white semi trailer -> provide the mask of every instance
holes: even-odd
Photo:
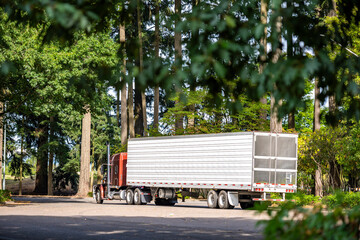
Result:
[[[158,205],[174,205],[177,201],[177,192],[187,194],[190,189],[209,189],[207,201],[209,208],[232,208],[240,204],[245,209],[253,206],[254,201],[285,201],[285,193],[296,193],[297,163],[297,134],[281,134],[258,132],[238,132],[231,133],[139,138],[130,139],[128,143],[128,152],[114,155],[109,162],[109,169],[107,177],[102,184],[93,186],[94,197],[98,203],[102,203],[104,199],[112,199],[117,198],[124,199],[129,204],[145,204],[153,200]],[[271,192],[282,193],[282,199],[268,199]]]

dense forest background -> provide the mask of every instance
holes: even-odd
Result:
[[[99,166],[106,161],[106,142],[111,143],[111,153],[126,151],[127,138],[182,134],[198,134],[241,131],[263,131],[299,133],[298,188],[322,196],[334,190],[359,187],[360,157],[360,60],[360,17],[358,1],[324,0],[295,1],[265,0],[225,1],[211,0],[139,1],[45,1],[33,0],[23,2],[3,1],[0,5],[0,151],[2,166],[6,165],[7,171],[20,180],[26,175],[35,173],[36,179],[35,193],[52,195],[54,189],[71,182],[81,196],[86,196],[99,173]]]

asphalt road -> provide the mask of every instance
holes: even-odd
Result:
[[[56,198],[24,197],[15,197],[20,203],[0,206],[0,240],[21,239],[131,239],[137,240],[142,239],[232,239],[262,239],[261,229],[256,227],[256,222],[267,217],[263,215],[259,215],[253,210],[243,210],[239,207],[230,210],[214,209],[209,209],[204,201],[196,201],[188,200],[184,203],[178,203],[174,207],[162,206],[156,206],[152,204],[137,206],[126,205],[124,201],[115,200],[111,201],[104,201],[104,204],[96,204],[92,199]]]

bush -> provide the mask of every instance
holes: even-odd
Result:
[[[8,190],[0,190],[0,203],[4,203],[6,201],[12,201],[11,194],[12,193]]]
[[[321,207],[315,207],[313,210],[305,209],[290,202],[287,202],[276,212],[269,210],[267,212],[271,220],[258,221],[258,225],[265,225],[264,230],[263,230],[265,239],[335,239],[346,239],[353,240],[360,239],[360,232],[359,228],[360,222],[360,205],[357,206],[345,211],[340,207],[334,209],[334,211],[328,212],[324,212]]]
[[[328,208],[332,209],[337,207],[348,208],[352,208],[358,205],[360,205],[360,192],[338,192],[334,194],[326,196],[322,199],[322,203],[325,204]]]
[[[310,195],[306,194],[302,192],[298,192],[293,194],[292,193],[286,195],[286,199],[290,200],[294,200],[296,205],[298,206],[315,205],[321,202],[319,197],[318,196]]]

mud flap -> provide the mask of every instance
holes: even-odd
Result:
[[[234,192],[228,191],[228,198],[229,204],[233,206],[237,206],[239,203],[239,196],[238,192]]]
[[[152,201],[152,197],[150,193],[144,192],[142,192],[141,197],[141,202],[144,203],[148,203]]]

